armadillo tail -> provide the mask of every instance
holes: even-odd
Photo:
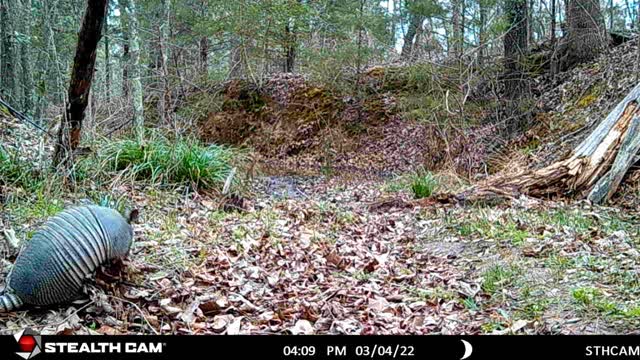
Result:
[[[22,300],[16,295],[11,293],[5,293],[0,296],[0,313],[5,312],[10,312],[19,309],[23,304]]]

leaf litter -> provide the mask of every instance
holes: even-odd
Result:
[[[400,334],[617,333],[637,330],[640,288],[637,215],[610,208],[525,199],[495,207],[447,205],[414,201],[408,191],[386,193],[384,180],[350,181],[321,177],[285,177],[275,181],[269,177],[255,180],[256,195],[244,213],[215,211],[210,198],[174,192],[149,193],[135,188],[124,189],[141,208],[142,220],[135,228],[135,244],[123,267],[101,271],[85,302],[40,309],[34,308],[0,315],[0,332],[7,333],[28,326],[49,334]]]

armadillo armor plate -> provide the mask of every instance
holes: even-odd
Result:
[[[22,249],[7,279],[4,294],[0,295],[0,312],[13,311],[25,304],[38,305],[46,305],[65,302],[77,297],[86,279],[92,276],[99,266],[113,259],[125,257],[132,243],[133,231],[127,219],[113,209],[92,205],[68,209],[51,218],[34,234],[32,238]]]

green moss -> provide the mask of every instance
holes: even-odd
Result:
[[[592,104],[599,99],[602,94],[604,90],[604,86],[600,84],[594,84],[589,90],[589,91],[576,102],[576,107],[580,109],[586,108]]]
[[[579,100],[577,105],[581,108],[586,108],[598,98],[596,95],[592,94],[588,94]]]

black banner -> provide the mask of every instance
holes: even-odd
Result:
[[[253,359],[334,359],[338,360],[380,359],[419,360],[430,359],[447,360],[478,359],[640,359],[640,337],[634,336],[293,336],[289,335],[275,336],[58,336],[41,336],[34,332],[27,331],[13,336],[0,336],[0,359],[106,359],[183,359],[203,356],[208,359],[244,358]]]

